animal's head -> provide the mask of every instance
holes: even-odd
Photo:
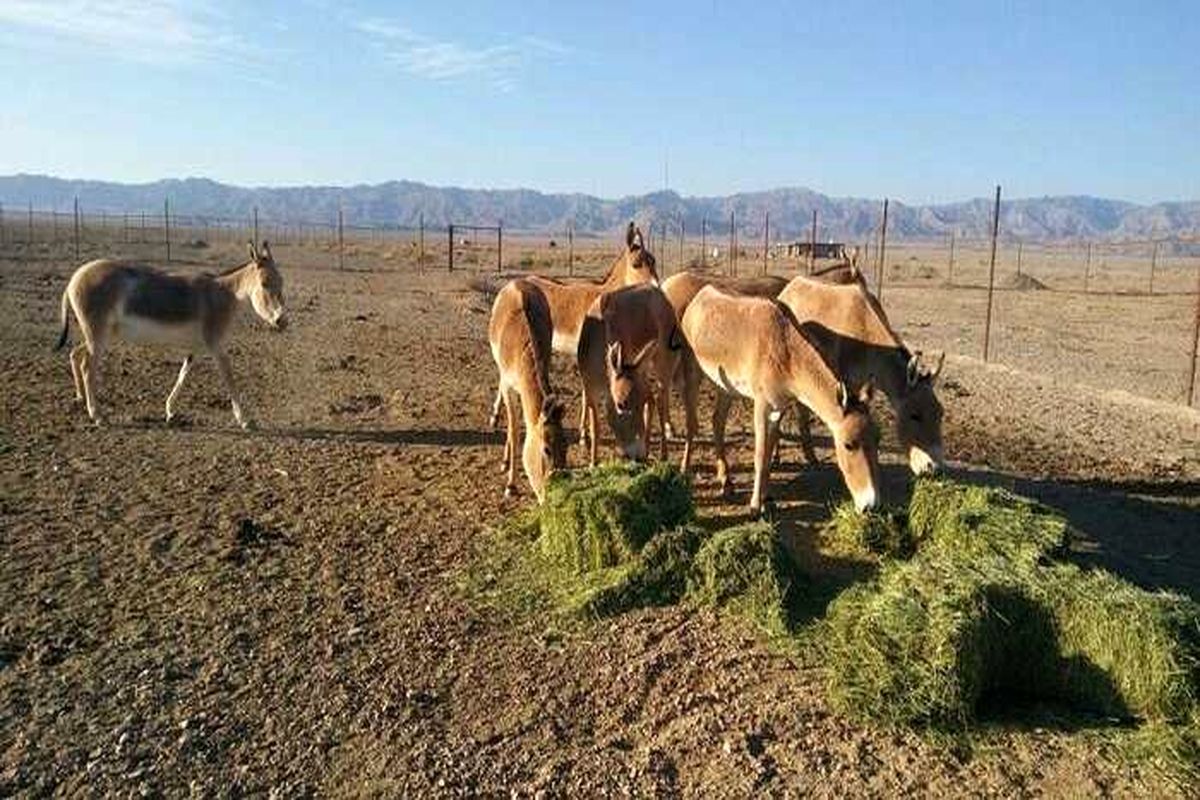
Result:
[[[660,282],[656,267],[656,261],[654,257],[646,248],[643,235],[640,229],[632,220],[628,226],[626,233],[626,250],[622,262],[623,274],[619,277],[618,284],[624,286],[650,282],[657,286]]]
[[[894,406],[901,445],[908,451],[910,469],[916,475],[939,470],[943,467],[942,426],[943,409],[934,392],[934,384],[941,371],[944,361],[944,352],[940,355],[932,370],[921,363],[920,352],[915,352],[909,358],[905,367],[905,387],[895,400]]]
[[[628,358],[620,342],[615,342],[608,345],[606,352],[606,370],[610,393],[616,413],[623,416],[640,411],[640,407],[633,405],[635,392],[643,380],[638,371],[641,366],[657,347],[657,340],[651,340],[640,349],[632,358]]]
[[[567,445],[562,423],[565,407],[559,399],[549,396],[543,402],[536,425],[527,432],[523,452],[523,464],[531,485],[540,504],[544,500],[546,484],[554,471],[566,468]]]
[[[646,389],[639,380],[631,385],[627,400],[628,408],[633,409],[632,413],[619,413],[614,402],[609,397],[604,404],[607,419],[616,444],[622,456],[626,459],[638,462],[644,461],[648,456],[645,437],[645,418],[642,412],[645,404]]]
[[[878,459],[878,431],[870,414],[869,403],[873,394],[873,388],[869,382],[856,394],[851,393],[843,383],[838,383],[837,394],[840,416],[830,427],[833,436],[836,461],[858,511],[873,509],[880,501]]]
[[[286,328],[287,322],[283,291],[283,278],[274,260],[268,242],[263,240],[261,248],[256,247],[252,240],[249,244],[249,253],[253,272],[250,281],[249,297],[257,315],[278,331]]]

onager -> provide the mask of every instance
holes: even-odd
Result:
[[[890,324],[882,307],[861,278],[851,283],[837,285],[798,276],[792,280],[778,298],[791,312],[807,337],[818,344],[826,358],[854,391],[868,382],[874,382],[887,397],[894,412],[900,444],[907,450],[910,469],[916,475],[938,469],[944,464],[941,428],[943,409],[932,389],[944,362],[944,352],[931,368],[922,364],[920,352],[910,352]],[[808,416],[802,412],[800,422],[802,440],[808,436]]]
[[[549,307],[541,290],[528,279],[516,279],[505,285],[494,301],[488,332],[491,351],[499,371],[499,394],[506,410],[507,424],[505,451],[507,472],[505,495],[512,496],[516,491],[516,456],[519,425],[516,406],[518,401],[526,424],[522,458],[524,470],[539,503],[544,500],[546,484],[551,473],[566,466],[566,446],[562,427],[563,405],[554,395],[549,380],[549,363],[551,351],[551,327]]]
[[[233,415],[241,428],[249,428],[252,422],[243,412],[224,345],[241,302],[249,301],[257,315],[278,331],[286,327],[282,277],[266,240],[260,249],[249,243],[249,262],[216,275],[181,276],[169,274],[145,265],[105,259],[91,261],[76,269],[62,295],[60,311],[62,330],[56,349],[61,349],[67,341],[69,325],[68,307],[73,311],[84,340],[69,352],[77,401],[85,401],[88,414],[97,426],[103,423],[98,400],[101,359],[111,338],[134,342],[179,345],[189,349],[165,404],[166,421],[172,421],[174,402],[190,370],[194,350],[203,348],[213,355],[230,398]]]
[[[696,432],[699,372],[703,372],[718,389],[713,415],[713,428],[717,474],[723,492],[728,492],[730,483],[724,449],[724,427],[731,401],[736,394],[752,400],[755,438],[755,478],[749,507],[755,512],[762,511],[781,415],[797,400],[812,410],[833,432],[837,464],[858,510],[873,508],[878,500],[877,432],[869,414],[870,385],[865,385],[859,393],[851,393],[797,326],[786,308],[772,299],[732,296],[710,286],[701,290],[690,303],[681,324],[689,346],[688,364],[685,373],[686,440],[689,445]]]
[[[649,447],[650,404],[657,406],[660,438],[660,459],[667,459],[666,421],[669,415],[669,397],[672,379],[679,363],[684,343],[678,320],[665,294],[656,286],[643,284],[624,288],[602,295],[594,306],[603,322],[605,342],[605,364],[609,393],[617,415],[641,414],[645,416],[643,428],[647,452]],[[595,417],[589,405],[587,432],[590,437],[595,435]],[[634,387],[641,387],[640,403],[634,402]]]
[[[655,258],[645,247],[642,231],[631,221],[626,232],[625,250],[612,264],[605,278],[599,282],[589,281],[567,282],[540,276],[531,276],[526,279],[541,289],[549,305],[553,329],[552,346],[555,353],[576,359],[584,319],[595,300],[602,294],[625,286],[646,283],[659,283]],[[498,393],[492,407],[491,423],[494,428],[498,424],[501,399]],[[585,405],[581,409],[580,430],[585,428]]]
[[[590,467],[596,465],[599,438],[596,424],[597,406],[603,405],[606,420],[613,433],[616,444],[624,458],[642,462],[648,455],[647,424],[643,409],[646,405],[645,388],[640,382],[634,383],[625,397],[625,406],[635,410],[631,413],[618,413],[610,388],[607,363],[608,343],[600,310],[600,303],[598,297],[581,325],[577,358],[577,364],[583,386],[583,419],[581,433],[586,434]]]

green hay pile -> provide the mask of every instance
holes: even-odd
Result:
[[[691,489],[686,477],[669,464],[659,464],[646,468],[624,463],[614,463],[555,477],[548,486],[545,501],[538,514],[540,531],[539,543],[544,556],[558,567],[579,575],[625,564],[638,554],[654,534],[690,522],[694,512]]]
[[[995,555],[1007,560],[1015,567],[1028,567],[1065,553],[1069,540],[1069,527],[1066,520],[1045,506],[1001,489],[965,485],[942,479],[923,479],[916,482],[908,512],[909,531],[919,550],[933,549],[965,557]]]
[[[895,511],[881,511],[859,512],[851,501],[847,500],[835,507],[828,522],[824,526],[822,532],[825,545],[833,554],[851,556],[886,556],[896,558],[909,558],[915,551],[916,545],[903,514]]]
[[[790,628],[788,610],[792,605],[796,573],[790,558],[784,549],[773,526],[766,522],[754,522],[728,528],[711,535],[696,554],[688,580],[688,596],[697,602],[726,609],[751,621],[770,637],[785,636]]]
[[[1145,592],[1103,571],[1089,571],[1047,560],[1065,547],[1067,522],[1044,507],[1005,492],[955,485],[945,481],[921,481],[916,489],[908,521],[919,551],[910,561],[886,561],[874,581],[848,589],[831,605],[826,621],[825,651],[832,700],[844,710],[865,717],[895,723],[959,726],[975,718],[980,704],[989,697],[1024,698],[1062,702],[1095,714],[1184,724],[1196,713],[1200,680],[1200,606],[1178,594]]]
[[[687,589],[686,579],[693,559],[703,540],[704,532],[693,526],[683,526],[655,534],[638,555],[619,565],[578,575],[559,592],[558,605],[573,616],[596,617],[612,616],[635,608],[668,605],[681,601]]]

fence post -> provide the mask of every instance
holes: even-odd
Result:
[[[987,302],[984,335],[983,359],[986,364],[989,356],[990,338],[990,329],[992,316],[994,281],[995,261],[1001,191],[1001,187],[997,185],[996,190],[993,221]]]
[[[1198,350],[1200,350],[1200,261],[1197,265],[1196,307],[1193,331],[1190,364],[1188,399],[1188,407],[1192,406],[1194,402],[1196,389],[1197,361]]]
[[[573,277],[574,261],[574,221],[571,219],[568,223],[568,275]]]
[[[949,259],[948,266],[948,271],[947,284],[952,287],[953,285],[953,276],[955,247],[955,232],[952,230],[950,237]]]
[[[889,199],[885,198],[883,210],[878,261],[877,278],[877,299],[882,301],[882,293],[884,280],[886,247],[887,224],[888,220]]]
[[[763,275],[768,274],[768,254],[769,248],[770,222],[769,211],[765,215],[764,234]]]
[[[166,250],[166,259],[168,263],[171,261],[171,249],[170,226],[169,197],[164,199],[164,231]]]
[[[1149,290],[1149,294],[1154,295],[1154,285],[1155,275],[1159,246],[1159,242],[1155,241],[1153,246],[1151,266],[1150,267]],[[2,215],[0,215],[0,220],[2,220]]]
[[[34,240],[33,227],[33,212],[32,201],[29,201],[28,210],[28,243],[32,244]]]
[[[502,272],[502,221],[499,221],[497,227],[497,247],[498,249],[496,267],[497,273]]]
[[[1087,243],[1085,269],[1085,282],[1084,293],[1090,293],[1090,278],[1091,256],[1092,246],[1090,241]]]
[[[735,220],[735,212],[731,210],[730,214],[729,233],[729,239],[726,269],[727,274],[732,275],[736,274],[736,265],[734,260],[735,252],[734,232]]]
[[[425,229],[423,212],[421,212],[419,216],[419,240],[418,263],[418,268],[423,271],[425,256],[424,235]]]
[[[258,210],[257,206],[253,206],[253,232],[252,241],[255,245],[257,247],[260,241],[259,236],[259,227]]]
[[[814,208],[812,212],[812,219],[810,233],[810,247],[807,264],[808,274],[812,275],[815,268],[815,253],[817,230],[817,210]]]
[[[449,246],[448,257],[448,272],[452,272],[454,265],[454,226],[451,222],[448,226],[448,242]]]
[[[707,221],[706,217],[702,217],[702,230],[701,267],[706,267],[707,252],[706,254],[707,246]]]
[[[0,245],[4,245],[7,241],[7,237],[5,225],[3,204],[0,202]]]
[[[337,230],[338,257],[339,271],[344,270],[344,211],[339,205],[338,213]]]
[[[1022,267],[1022,260],[1023,242],[1018,242],[1018,249],[1016,267],[1016,273],[1019,279],[1021,275]]]
[[[73,233],[74,257],[76,264],[78,264],[80,255],[79,247],[80,241],[80,218],[79,199],[75,195],[73,209]]]
[[[680,251],[679,270],[687,270],[686,253],[686,222],[681,214],[680,221],[680,236],[679,240],[680,246]]]

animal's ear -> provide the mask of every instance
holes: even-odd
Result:
[[[849,256],[849,264],[852,271],[853,272],[857,270],[859,261],[859,248],[855,246],[851,248]]]
[[[635,237],[638,233],[637,229],[634,222],[630,221],[627,228],[626,237],[627,249],[633,249],[635,245]]]
[[[874,397],[875,389],[874,385],[875,381],[874,375],[870,375],[859,391],[857,399],[864,405],[869,404]]]
[[[941,372],[943,367],[946,354],[943,350],[939,355],[935,365],[929,375],[931,382],[937,379]]]
[[[269,261],[273,261],[273,257],[270,248],[269,242],[264,239],[262,243],[261,247],[259,251],[264,258]]]
[[[645,249],[644,239],[643,234],[639,227],[635,227],[635,229],[631,249],[641,250]]]
[[[654,339],[644,345],[630,364],[631,368],[637,369],[645,359],[653,353],[658,344],[658,340]]]
[[[248,242],[249,252],[250,259],[256,262],[259,260],[260,256],[256,246],[252,239]]]
[[[549,395],[544,400],[541,412],[545,421],[553,423],[561,423],[563,417],[565,412],[565,406],[563,402],[553,395]]]
[[[837,385],[836,396],[838,403],[843,412],[847,412],[850,408],[851,396],[844,382],[839,381]]]
[[[619,372],[622,364],[622,350],[620,342],[616,342],[609,345],[606,353],[608,366],[615,372]]]
[[[908,387],[911,388],[915,386],[921,378],[920,365],[920,351],[915,351],[910,356],[906,366],[906,382]]]

